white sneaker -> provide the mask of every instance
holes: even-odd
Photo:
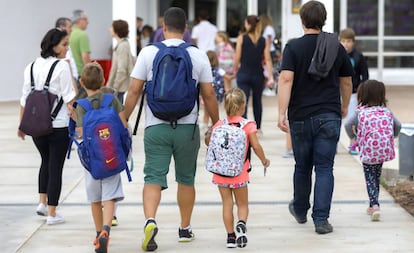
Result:
[[[283,158],[290,158],[294,157],[293,151],[291,150],[285,150],[282,155]]]
[[[374,221],[380,221],[381,215],[380,211],[380,207],[378,205],[374,205],[372,208],[368,208],[367,213],[371,215],[371,220]]]
[[[64,217],[59,214],[57,212],[55,216],[48,216],[46,222],[48,225],[52,225],[64,223],[65,222]]]
[[[36,209],[36,213],[41,216],[47,216],[48,214],[47,208],[46,205],[45,205],[42,203],[40,203]]]
[[[276,96],[276,93],[271,89],[267,87],[263,90],[263,95],[266,96]]]

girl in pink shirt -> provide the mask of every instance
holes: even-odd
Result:
[[[246,159],[244,164],[243,171],[238,175],[234,177],[225,177],[215,174],[213,174],[212,182],[217,185],[222,199],[223,211],[223,219],[226,231],[227,231],[227,248],[241,247],[245,247],[247,243],[247,232],[246,223],[248,215],[248,191],[250,160]],[[231,88],[225,95],[224,104],[227,116],[227,122],[232,123],[239,123],[244,119],[242,116],[245,110],[246,98],[244,92],[238,88]],[[246,145],[250,145],[257,156],[261,161],[264,167],[266,168],[270,165],[270,161],[266,157],[256,134],[257,130],[255,122],[251,121],[244,126],[243,129],[248,137]],[[234,229],[234,219],[233,212],[234,200],[237,206],[238,221],[236,225],[236,229]],[[206,143],[208,144],[212,130],[206,132]],[[211,128],[213,129],[224,123],[223,121],[219,121]]]
[[[224,76],[225,91],[227,91],[231,89],[232,85],[231,86],[231,81],[233,74],[233,65],[235,53],[235,51],[228,36],[226,32],[222,31],[218,31],[215,40],[216,45],[216,49],[215,52],[216,52],[220,68],[224,69],[226,76]]]

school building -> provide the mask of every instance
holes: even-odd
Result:
[[[135,20],[136,16],[142,17],[145,23],[157,28],[157,19],[168,7],[175,6],[183,8],[187,14],[190,28],[200,9],[208,9],[211,21],[221,30],[227,31],[231,37],[235,38],[246,16],[250,14],[267,14],[272,17],[274,26],[283,43],[293,38],[303,35],[299,14],[300,6],[308,0],[147,0],[75,0],[67,1],[45,0],[38,1],[26,0],[17,1],[2,1],[0,5],[0,27],[5,37],[0,42],[0,46],[4,51],[1,60],[0,74],[3,78],[0,87],[4,91],[0,95],[0,101],[16,100],[20,97],[24,67],[39,55],[41,39],[48,29],[52,28],[56,19],[62,16],[71,17],[73,10],[80,9],[85,10],[89,18],[89,24],[87,31],[90,38],[92,52],[91,58],[101,60],[109,60],[111,56],[108,52],[113,42],[109,34],[109,28],[114,19],[126,19],[130,25],[130,36],[131,48],[135,52]],[[341,28],[350,27],[356,31],[357,37],[357,47],[367,58],[369,67],[370,77],[384,81],[388,85],[413,85],[414,75],[414,0],[319,0],[324,3],[328,13],[328,17],[324,30],[330,32],[339,32]]]

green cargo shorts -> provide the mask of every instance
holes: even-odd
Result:
[[[162,189],[168,188],[167,179],[167,175],[169,171],[170,162],[172,157],[174,158],[175,166],[175,178],[176,182],[189,186],[193,186],[196,170],[198,153],[200,146],[200,138],[199,127],[192,124],[183,124],[179,125],[174,129],[168,124],[157,124],[159,125],[150,126],[145,129],[144,136],[145,163],[144,166],[144,180],[146,184],[153,184],[160,185]]]

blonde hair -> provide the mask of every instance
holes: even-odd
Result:
[[[227,33],[228,32],[222,31],[218,31],[217,34],[218,37],[222,38],[225,44],[231,44],[231,42]]]
[[[270,25],[268,26],[273,26],[273,22],[271,17],[266,14],[261,14],[260,17],[259,17],[262,24],[262,28],[263,30],[266,26]]]
[[[93,63],[88,63],[84,66],[83,71],[81,77],[82,82],[85,87],[86,88],[92,90],[96,90],[100,89],[103,83],[104,78],[103,74],[103,70],[100,64],[95,62],[91,62]]]
[[[231,117],[232,116],[237,116],[237,114],[240,110],[240,109],[245,107],[246,99],[245,93],[240,89],[238,88],[232,88],[227,92],[225,93],[224,104],[225,109],[227,116]]]

